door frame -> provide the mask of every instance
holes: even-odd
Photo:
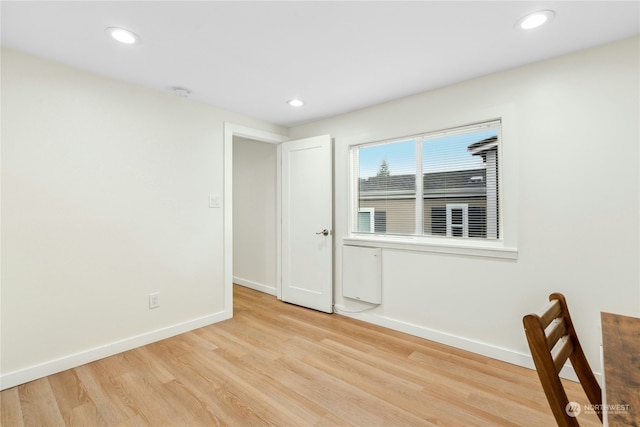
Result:
[[[233,314],[233,138],[238,137],[278,145],[277,154],[276,179],[276,216],[277,220],[276,231],[276,297],[281,300],[281,225],[280,221],[281,215],[281,153],[280,144],[290,140],[287,136],[235,124],[224,122],[223,155],[223,168],[224,172],[223,185],[223,222],[224,226],[223,237],[223,255],[224,305],[226,313],[231,318]]]

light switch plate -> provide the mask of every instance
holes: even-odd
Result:
[[[160,306],[159,297],[159,292],[149,293],[149,309],[159,308],[158,307]]]

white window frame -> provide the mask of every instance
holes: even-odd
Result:
[[[490,114],[494,110],[493,119],[469,121],[467,123],[483,124],[498,121],[502,122],[499,133],[498,158],[498,181],[497,196],[500,201],[498,216],[498,225],[500,232],[498,239],[467,239],[428,235],[405,236],[357,233],[354,229],[357,218],[357,188],[355,176],[359,173],[353,168],[358,162],[358,151],[351,148],[404,139],[415,138],[419,136],[440,134],[446,135],[448,131],[424,132],[410,136],[390,138],[375,142],[352,139],[346,147],[349,158],[350,189],[349,194],[349,208],[351,220],[346,224],[348,232],[343,238],[343,244],[368,247],[378,247],[388,249],[442,253],[514,260],[518,259],[517,238],[517,168],[518,154],[517,145],[509,142],[516,140],[514,107],[508,104],[484,111]],[[451,126],[442,126],[441,129],[459,130],[472,127],[452,124]],[[506,188],[508,198],[504,196]],[[506,145],[510,150],[505,150]],[[504,219],[508,214],[508,220]]]
[[[363,213],[365,212],[370,213],[370,220],[369,229],[368,233],[374,233],[375,231],[375,208],[360,208],[358,211],[358,215],[359,213]],[[357,219],[357,223],[359,226],[360,222],[359,216]],[[362,231],[357,230],[361,233]]]

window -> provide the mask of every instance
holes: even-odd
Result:
[[[446,235],[449,237],[468,237],[468,204],[446,204]]]
[[[351,147],[353,184],[353,224],[351,228],[354,233],[403,236],[429,236],[460,239],[500,240],[499,185],[500,120],[438,132],[427,133],[411,137],[355,146]]]
[[[375,208],[361,208],[358,212],[358,221],[357,232],[374,232],[375,228]]]
[[[376,211],[375,208],[362,208],[358,211],[357,228],[357,232],[369,232],[382,233],[386,232],[386,211]]]

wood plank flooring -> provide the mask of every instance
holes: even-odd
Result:
[[[0,392],[1,422],[4,427],[38,426],[389,426],[551,426],[555,424],[536,375],[533,371],[334,314],[330,315],[284,303],[271,296],[238,286],[234,288],[234,318],[229,320],[107,358]],[[579,384],[567,382],[570,400],[587,403]],[[579,420],[583,426],[601,426],[594,414],[581,414]]]

